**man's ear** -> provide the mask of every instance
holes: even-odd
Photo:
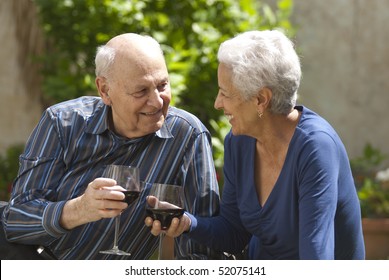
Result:
[[[95,83],[100,96],[105,104],[110,106],[111,105],[111,101],[109,95],[109,86],[105,77],[97,76],[99,77],[96,77]]]

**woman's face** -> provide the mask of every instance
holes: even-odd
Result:
[[[232,84],[232,70],[222,63],[218,66],[218,78],[219,90],[214,105],[215,108],[219,110],[223,110],[225,115],[228,119],[232,127],[232,133],[235,135],[251,135],[251,132],[254,126],[258,124],[258,117],[255,99],[245,101],[242,99],[240,91]]]

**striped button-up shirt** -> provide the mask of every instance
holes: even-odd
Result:
[[[213,216],[219,211],[219,193],[211,147],[211,137],[204,125],[192,114],[170,106],[163,128],[158,131],[140,138],[128,139],[115,134],[109,129],[108,120],[110,109],[97,97],[82,97],[77,99],[57,104],[47,109],[27,142],[24,153],[20,157],[20,170],[13,187],[9,206],[4,211],[3,221],[8,240],[14,242],[47,246],[58,259],[148,259],[157,247],[158,240],[144,224],[146,202],[145,198],[152,182],[182,185],[185,189],[185,207],[188,212],[202,216]],[[88,184],[96,178],[102,176],[104,166],[109,164],[133,165],[140,168],[140,178],[145,184],[145,189],[137,202],[127,208],[121,215],[121,225],[118,243],[121,249],[133,253],[128,257],[102,254],[98,251],[112,248],[114,236],[114,219],[104,219],[79,226],[71,230],[65,230],[59,223],[62,210],[67,200],[77,197],[83,194]],[[204,247],[191,242],[184,234],[175,240],[175,253],[177,258],[215,258],[221,255]]]

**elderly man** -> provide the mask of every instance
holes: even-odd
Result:
[[[145,200],[150,184],[155,182],[181,185],[185,190],[185,207],[187,211],[199,216],[212,216],[218,212],[219,195],[211,149],[211,137],[204,125],[192,114],[170,106],[171,92],[168,73],[164,57],[159,44],[152,37],[129,33],[114,37],[105,45],[98,48],[96,58],[96,84],[100,97],[87,96],[61,103],[48,108],[32,133],[20,158],[20,171],[14,183],[9,205],[5,208],[2,220],[8,242],[13,242],[41,246],[57,259],[123,259],[123,256],[100,254],[99,251],[112,247],[114,227],[112,218],[122,213],[119,243],[121,249],[131,252],[132,259],[148,259],[156,249],[158,241],[144,225],[145,211]],[[130,165],[140,167],[140,180],[146,183],[146,187],[138,203],[129,206],[121,200],[125,198],[113,181],[102,177],[104,166],[110,164]],[[175,258],[183,259],[202,258],[217,258],[222,255],[205,247],[190,242],[186,236],[175,239]]]

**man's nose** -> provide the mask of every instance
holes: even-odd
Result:
[[[157,90],[159,89],[156,89],[150,93],[148,97],[148,101],[147,104],[156,107],[160,107],[163,103],[163,98],[161,96],[162,93]]]

